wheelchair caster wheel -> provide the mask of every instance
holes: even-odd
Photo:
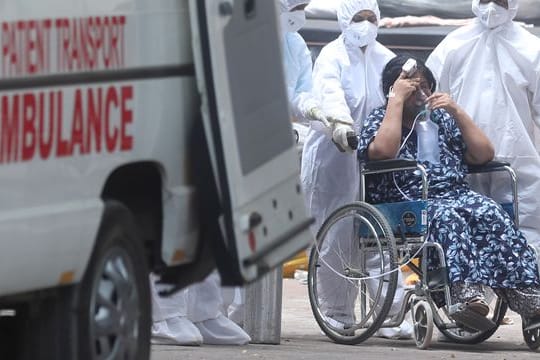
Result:
[[[430,306],[425,300],[420,301],[412,307],[412,317],[414,329],[414,334],[416,345],[419,349],[427,349],[431,344],[434,324],[433,319],[433,315],[432,310]]]
[[[523,337],[525,341],[529,348],[533,351],[538,351],[540,347],[540,317],[534,317],[536,318],[528,319],[522,318]]]

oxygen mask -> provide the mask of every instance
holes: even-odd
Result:
[[[419,107],[427,107],[427,98],[428,98],[424,91],[422,89],[418,89],[416,92],[416,105]]]
[[[415,99],[415,104],[419,111],[420,112],[422,112],[426,115],[422,117],[421,116],[421,120],[425,120],[429,118],[430,116],[430,110],[428,109],[428,105],[427,101],[428,97],[425,92],[421,89],[416,90]]]

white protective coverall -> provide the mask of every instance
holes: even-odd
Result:
[[[188,345],[212,344],[219,345],[244,345],[250,341],[250,336],[231,320],[224,316],[222,311],[224,307],[220,284],[219,274],[214,270],[206,279],[168,297],[161,297],[157,294],[162,285],[155,285],[155,276],[151,275],[152,305],[153,316],[152,335],[152,342],[157,344]]]
[[[293,8],[300,5],[309,4],[310,0],[279,0],[280,4],[280,13],[282,25],[283,47],[283,58],[289,102],[291,107],[292,114],[299,122],[307,122],[307,115],[310,110],[317,107],[317,103],[313,97],[311,92],[312,88],[312,63],[311,54],[302,36],[295,31],[290,31],[297,27],[303,26],[302,21],[298,20],[299,24],[288,27],[286,17]],[[296,15],[305,15],[304,11],[295,11]]]
[[[486,11],[488,5],[479,4],[479,0],[472,0],[473,12],[478,16],[475,23],[459,28],[448,35],[431,54],[426,63],[438,79],[440,91],[449,93],[460,106],[464,108],[495,145],[495,159],[509,162],[517,173],[520,217],[520,228],[529,242],[540,249],[540,131],[540,39],[512,21],[517,13],[518,0],[508,0],[509,10],[507,10],[492,3],[488,4],[498,12],[487,16]],[[481,191],[485,191],[497,201],[509,201],[511,197],[511,190],[508,184],[508,176],[502,172],[488,175],[484,174],[473,183]]]
[[[329,117],[354,123],[355,130],[359,133],[362,122],[373,109],[384,104],[385,100],[381,87],[382,72],[387,62],[396,55],[376,41],[369,43],[364,51],[345,40],[344,33],[350,25],[354,15],[363,10],[372,10],[380,20],[380,13],[376,0],[344,0],[338,8],[338,21],[343,33],[338,38],[324,47],[316,61],[313,73],[313,91],[321,105],[323,113]],[[358,162],[356,153],[342,153],[335,147],[327,133],[312,126],[308,134],[303,150],[301,176],[308,208],[316,221],[313,229],[315,234],[326,218],[337,208],[357,200],[360,180]],[[344,324],[351,323],[351,314],[357,290],[329,269],[320,275],[319,289],[322,297],[333,306],[323,309],[327,315]],[[329,266],[336,267],[341,261],[333,252],[324,250],[337,247],[350,249],[351,258],[358,258],[354,251],[359,247],[353,245],[353,222],[340,221],[327,236],[327,246],[321,250],[321,256]],[[398,289],[390,315],[397,314],[402,303],[403,295],[402,278],[400,273]],[[400,334],[400,328],[384,329],[382,336],[395,337],[410,337],[410,325],[404,324],[406,334]],[[337,292],[336,285],[339,283],[343,285]]]
[[[310,51],[301,35],[297,31],[305,24],[305,10],[299,10],[292,11],[296,6],[309,4],[311,0],[279,0],[279,5],[281,28],[283,40],[283,62],[286,78],[285,77],[291,113],[293,117],[293,128],[297,132],[299,148],[301,149],[303,145],[314,113],[319,107],[312,94],[312,69],[313,65]]]

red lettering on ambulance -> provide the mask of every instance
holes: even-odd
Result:
[[[10,22],[3,22],[1,29],[2,33],[0,38],[2,42],[2,74],[6,77],[29,75],[50,72],[50,33],[52,21],[49,18],[44,20],[37,20]]]
[[[63,115],[61,110],[60,110],[58,115],[56,119],[57,123],[56,124],[56,156],[61,157],[72,156],[72,150],[68,140],[63,139]],[[59,96],[57,100],[57,109],[61,109],[63,109],[62,104],[62,96]]]
[[[73,152],[75,150],[75,146],[79,147],[79,154],[85,154],[86,152],[84,144],[83,131],[83,112],[82,105],[81,90],[77,88],[75,95],[75,100],[73,116],[72,120],[71,141],[71,147]]]
[[[1,100],[2,110],[1,126],[0,149],[0,163],[8,163],[18,161],[19,128],[19,95],[14,95],[10,107],[10,96],[4,95]]]
[[[86,135],[86,147],[88,152],[92,152],[92,136],[94,139],[95,149],[97,153],[101,152],[102,130],[102,113],[103,109],[102,92],[103,92],[101,88],[97,88],[97,97],[95,99],[94,97],[92,89],[88,89],[87,95],[88,99],[87,104],[87,111],[88,115]]]
[[[24,94],[23,99],[23,105],[22,109],[23,121],[22,144],[22,161],[27,161],[31,159],[34,155],[35,150],[36,146],[36,128],[35,124],[36,116],[36,100],[34,94]]]
[[[73,103],[64,104],[64,94],[63,90],[35,92],[32,91],[20,94],[2,95],[0,103],[1,108],[0,129],[0,164],[12,163],[20,161],[30,161],[37,157],[46,160],[53,156],[58,158],[104,152],[128,151],[133,149],[134,139],[131,128],[134,121],[133,107],[134,91],[133,86],[127,85],[119,87],[112,85],[104,89],[100,88],[74,89],[73,94]],[[71,111],[64,109],[65,104]]]
[[[10,74],[14,66],[16,66],[18,62],[17,53],[12,50],[15,48],[15,40],[16,28],[11,23],[4,22],[2,25],[2,33],[1,37],[2,41],[2,72],[4,76]]]
[[[115,88],[111,86],[107,91],[105,103],[105,133],[106,145],[107,151],[112,152],[115,150],[117,140],[118,136],[118,130],[115,126],[112,130],[111,127],[110,121],[111,115],[111,104],[118,108],[118,98],[117,93]]]
[[[122,151],[131,150],[133,147],[133,137],[127,133],[127,128],[133,121],[133,113],[132,108],[128,106],[127,102],[133,99],[133,86],[123,86],[121,89],[121,100],[122,98],[121,107],[121,136],[120,134],[121,140],[120,148]]]
[[[93,70],[99,67],[106,69],[119,68],[124,66],[125,52],[125,28],[126,20],[125,16],[115,16],[111,17],[103,17],[68,19],[60,19],[56,21],[56,26],[59,46],[58,57],[58,71],[83,71]]]
[[[64,70],[64,71],[72,69],[72,64],[70,61],[71,57],[69,43],[69,30],[68,32],[69,20],[67,19],[57,19],[55,24],[57,32],[57,45],[59,49],[57,59],[57,69],[60,71]]]
[[[45,94],[40,94],[40,103],[40,111],[38,131],[39,137],[39,151],[41,159],[47,159],[50,155],[52,150],[53,144],[55,116],[59,116],[55,112],[55,95],[60,98],[60,91],[56,92],[50,92],[48,98],[49,98],[48,105],[49,110],[48,123],[48,129],[45,129],[46,126],[44,104],[44,100]],[[60,111],[60,109],[56,109],[58,114]]]

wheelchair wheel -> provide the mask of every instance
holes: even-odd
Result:
[[[366,340],[377,331],[385,319],[392,305],[397,284],[398,276],[397,251],[394,237],[391,229],[383,215],[374,206],[361,202],[357,202],[342,207],[333,212],[324,222],[317,235],[317,244],[311,251],[308,273],[308,286],[310,303],[315,319],[324,333],[335,342],[343,344],[357,344]]]
[[[413,325],[414,329],[414,333],[416,346],[420,349],[428,349],[431,344],[432,337],[433,333],[434,324],[433,319],[433,315],[431,307],[425,300],[418,301],[418,303],[411,307]]]
[[[507,304],[498,297],[496,299],[493,313],[488,315],[490,320],[496,324],[496,326],[489,330],[485,331],[471,331],[470,329],[456,328],[447,329],[440,316],[435,316],[434,318],[435,324],[439,331],[446,337],[452,341],[459,344],[466,344],[470,345],[482,343],[491,337],[496,332],[502,321],[507,311]]]
[[[522,322],[523,336],[525,341],[529,348],[533,351],[538,351],[540,347],[540,327],[538,327],[528,330],[525,329],[533,324],[537,324],[540,323],[540,317],[532,319],[528,319],[522,318]]]

